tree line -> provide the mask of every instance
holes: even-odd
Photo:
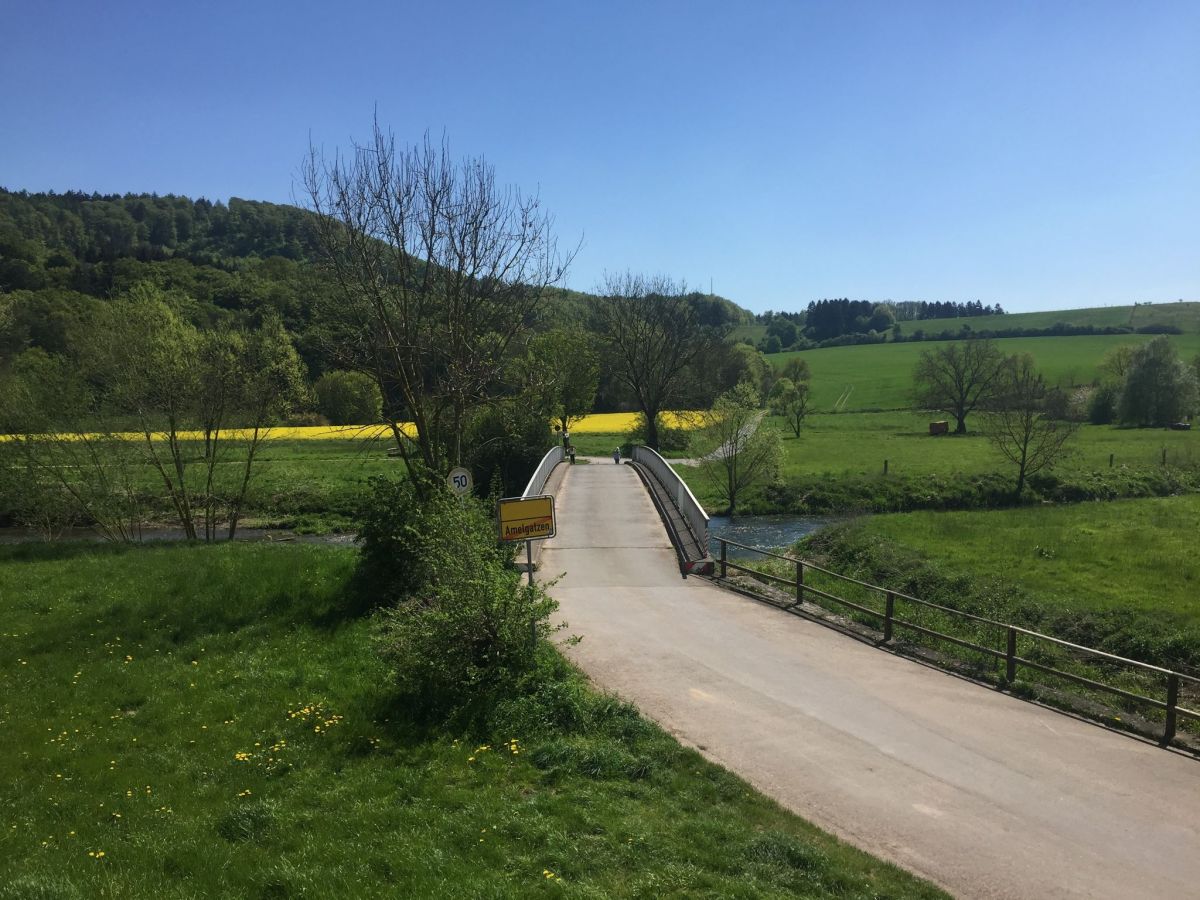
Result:
[[[575,249],[560,250],[540,200],[498,183],[485,159],[453,160],[443,143],[399,147],[377,127],[369,143],[333,160],[310,152],[304,172],[308,209],[232,201],[226,205],[175,197],[0,193],[0,431],[5,432],[3,489],[31,514],[60,510],[55,521],[88,521],[115,539],[128,539],[157,511],[168,510],[189,538],[236,532],[264,434],[274,425],[315,423],[384,424],[416,485],[456,464],[470,466],[483,490],[517,490],[547,446],[551,419],[563,427],[595,409],[633,409],[641,412],[643,438],[653,445],[673,437],[661,428],[663,410],[704,405],[750,372],[761,383],[770,368],[755,351],[723,340],[730,326],[750,315],[723,298],[692,291],[679,281],[629,274],[608,276],[593,295],[566,290],[561,283]]]
[[[766,353],[784,350],[843,345],[849,343],[871,343],[902,339],[901,322],[940,318],[966,318],[1000,315],[1003,311],[999,304],[987,307],[979,301],[960,302],[892,301],[879,302],[842,298],[811,301],[803,313],[769,311],[757,316],[756,321],[767,326],[766,334],[757,346]],[[926,339],[923,330],[915,339]]]

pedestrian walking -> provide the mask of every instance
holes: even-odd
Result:
[[[621,453],[619,445],[618,447],[614,449],[613,454],[614,464],[620,464],[621,458]]]
[[[566,448],[570,446],[570,434],[568,429],[564,428],[562,431],[562,437],[563,447]]]

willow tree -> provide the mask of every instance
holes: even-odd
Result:
[[[559,253],[550,216],[542,210],[539,198],[496,183],[493,167],[481,157],[452,160],[445,140],[398,147],[392,134],[375,123],[370,141],[331,155],[311,146],[302,173],[303,190],[315,218],[316,236],[338,291],[330,307],[334,348],[342,365],[374,376],[384,397],[383,413],[410,474],[420,467],[439,473],[465,460],[464,436],[471,413],[495,398],[511,343],[530,326],[546,289],[562,280],[574,252]],[[401,425],[407,420],[415,423],[416,433],[408,436]]]

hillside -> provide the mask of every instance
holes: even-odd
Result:
[[[937,345],[927,342],[906,342],[829,348],[774,354],[768,357],[775,366],[781,367],[792,357],[800,356],[808,362],[812,375],[812,401],[814,410],[822,412],[909,408],[912,403],[913,372],[920,354]],[[1031,354],[1039,369],[1051,383],[1066,386],[1090,383],[1097,377],[1099,363],[1110,349],[1124,344],[1143,343],[1152,339],[1151,335],[1124,334],[1061,337],[1008,338],[996,341],[1005,354]],[[1171,336],[1182,357],[1188,360],[1200,352],[1200,332]]]
[[[1156,333],[1189,334],[1200,333],[1200,302],[1180,302],[1029,312],[897,320],[894,328],[888,327],[877,331],[837,330],[833,337],[818,341],[820,334],[812,329],[797,331],[795,344],[784,341],[782,350],[804,350],[864,344],[954,339],[972,333],[998,338],[1057,336],[1087,336],[1133,333],[1151,334]],[[770,350],[765,344],[770,327],[762,316],[756,322],[735,327],[729,335],[729,340],[747,342],[763,350]]]
[[[930,335],[945,330],[976,329],[1051,328],[1060,323],[1071,326],[1102,328],[1177,328],[1185,333],[1200,333],[1200,302],[1175,302],[1020,313],[1008,313],[1001,316],[980,319],[966,318],[932,319],[903,323],[904,332],[910,335],[919,328]]]
[[[145,281],[176,297],[181,310],[197,327],[252,323],[268,312],[277,313],[293,336],[311,377],[331,367],[321,330],[321,303],[336,291],[320,266],[312,213],[293,206],[231,198],[227,203],[170,195],[13,192],[0,188],[0,295],[9,295],[14,305],[12,327],[0,339],[0,357],[31,346],[61,353],[69,326],[93,304]],[[593,294],[569,290],[553,290],[542,307],[539,327],[574,327],[586,319],[588,306],[600,300]],[[726,298],[697,293],[690,295],[703,324],[733,325],[752,321],[752,314]]]

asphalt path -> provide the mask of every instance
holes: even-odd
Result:
[[[1200,762],[886,653],[825,627],[756,603],[697,578],[681,579],[670,543],[646,491],[632,468],[598,461],[566,468],[557,493],[557,537],[544,543],[540,577],[561,579],[550,589],[568,626],[562,634],[584,636],[568,653],[598,685],[631,701],[672,733],[810,821],[965,898],[1200,897]]]

